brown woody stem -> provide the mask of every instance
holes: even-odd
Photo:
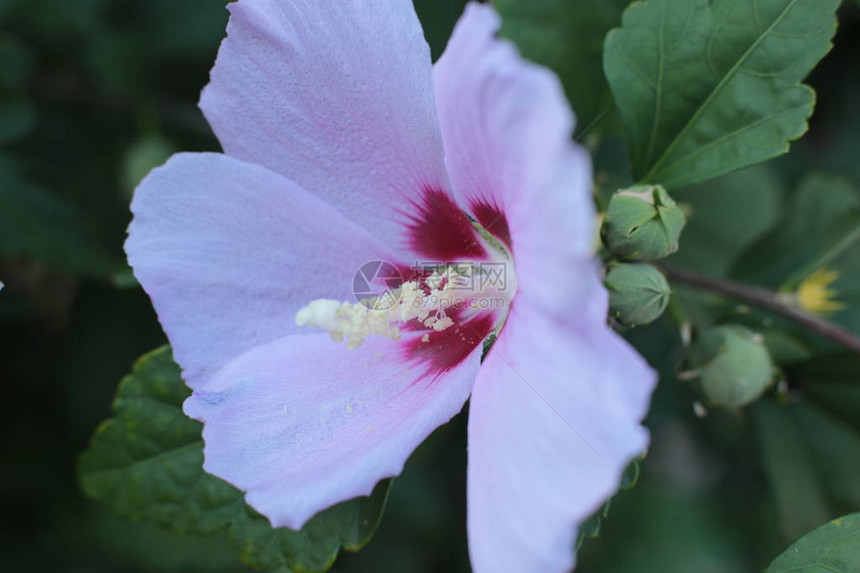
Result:
[[[775,292],[762,288],[747,285],[726,279],[709,277],[684,269],[660,266],[670,280],[676,283],[710,291],[760,308],[787,319],[808,329],[823,337],[833,341],[854,352],[860,354],[860,338],[839,326],[820,317],[802,310],[788,303]]]

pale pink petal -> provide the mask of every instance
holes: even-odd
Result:
[[[247,492],[246,500],[276,526],[298,528],[319,511],[341,501],[370,493],[377,481],[400,473],[409,454],[435,429],[460,411],[470,392],[479,364],[481,346],[476,345],[460,364],[428,375],[426,361],[409,353],[404,344],[378,338],[368,340],[365,345],[353,351],[323,335],[289,336],[250,351],[228,365],[203,390],[195,392],[185,403],[185,413],[204,422],[205,469]]]
[[[495,38],[501,21],[491,6],[470,3],[453,34],[446,51],[435,67],[434,82],[447,163],[457,197],[483,226],[513,248],[520,291],[528,291],[542,308],[562,313],[575,309],[577,300],[592,291],[590,262],[595,214],[591,193],[591,165],[586,153],[571,142],[574,120],[557,77],[551,71],[522,60],[512,44]]]
[[[297,331],[294,314],[316,297],[353,301],[352,284],[355,272],[367,261],[393,259],[389,249],[363,226],[348,220],[326,203],[275,172],[220,154],[182,154],[174,156],[165,166],[153,171],[137,189],[131,208],[134,214],[125,248],[136,277],[149,294],[189,385],[196,388],[228,361],[251,348]]]
[[[574,565],[574,544],[577,527],[616,491],[626,465],[646,448],[648,436],[639,423],[646,413],[655,377],[642,359],[619,337],[601,323],[572,320],[567,324],[543,315],[526,297],[518,297],[503,331],[481,368],[469,408],[468,521],[470,551],[474,573],[567,573]]]
[[[449,191],[434,101],[430,52],[410,0],[242,0],[229,6],[231,19],[208,85],[199,104],[228,154],[269,167],[318,194],[351,218],[369,225],[395,247],[403,241],[403,213],[412,211],[423,190]]]

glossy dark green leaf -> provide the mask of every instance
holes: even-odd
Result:
[[[787,151],[789,142],[804,134],[815,99],[814,91],[800,83],[829,50],[836,27],[835,13],[840,0],[647,0],[633,4],[624,13],[622,27],[609,33],[604,52],[604,68],[626,129],[635,179],[642,183],[659,183],[669,188],[679,188],[775,157]]]
[[[579,122],[577,132],[581,134],[594,124],[597,129],[607,121],[610,110],[614,113],[612,101],[602,67],[603,40],[608,30],[620,23],[621,14],[629,0],[498,0],[494,3],[503,18],[502,36],[514,40],[525,57],[552,68],[559,75]]]
[[[179,533],[190,534],[207,534],[226,529],[242,560],[253,567],[268,569],[288,568],[303,571],[324,571],[331,566],[341,546],[351,550],[358,550],[370,539],[378,524],[387,496],[388,482],[380,482],[372,496],[342,503],[318,514],[298,532],[284,528],[273,529],[266,520],[245,504],[243,494],[231,485],[203,471],[203,446],[200,423],[185,416],[180,407],[189,393],[166,346],[140,359],[132,372],[121,384],[113,408],[116,415],[97,428],[90,447],[81,457],[79,467],[82,487],[88,496],[105,502],[115,511],[128,519],[154,521]]]
[[[860,570],[860,513],[855,513],[834,520],[805,535],[783,552],[768,568],[766,573],[854,573]]]

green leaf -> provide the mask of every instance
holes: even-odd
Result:
[[[318,514],[299,531],[283,528],[273,529],[267,520],[245,504],[242,492],[222,480],[203,471],[203,446],[200,423],[185,416],[181,409],[182,403],[189,393],[167,346],[141,358],[120,385],[113,407],[115,415],[96,430],[89,448],[81,455],[79,468],[82,487],[88,496],[105,502],[120,515],[135,521],[154,521],[181,534],[208,534],[226,529],[242,560],[252,567],[264,569],[286,568],[303,571],[324,571],[331,566],[341,546],[356,551],[369,540],[378,525],[387,495],[388,482],[381,482],[371,496],[342,503]]]
[[[812,174],[803,179],[796,192],[786,206],[785,214],[771,233],[750,247],[738,261],[731,273],[738,278],[766,286],[778,287],[811,262],[826,254],[828,247],[839,242],[840,237],[833,237],[833,231],[842,228],[860,213],[860,196],[848,182],[843,179],[822,174]]]
[[[72,539],[70,543],[80,552],[110,560],[118,571],[128,570],[142,572],[173,573],[235,573],[244,569],[230,543],[226,532],[200,537],[179,536],[153,522],[133,523],[113,514],[106,508],[92,508],[96,510],[82,514],[78,511],[74,520],[63,524]]]
[[[739,534],[740,518],[732,519],[731,510],[746,503],[736,489],[732,504],[721,503],[710,491],[708,496],[696,492],[687,482],[677,479],[656,482],[652,479],[618,501],[613,509],[613,519],[606,524],[597,543],[588,543],[579,554],[577,571],[589,571],[603,573],[735,573],[754,570],[745,559],[749,538]],[[674,470],[687,470],[695,464],[688,458],[686,463],[673,463]],[[760,543],[760,528],[753,535],[753,543]],[[761,524],[755,519],[756,528]]]
[[[857,247],[860,242],[860,193],[843,179],[819,174],[813,174],[806,177],[786,207],[785,214],[773,231],[751,246],[737,261],[730,273],[742,281],[780,289],[788,295],[817,271],[836,272],[831,276],[836,280],[825,286],[832,292],[830,299],[840,306],[825,316],[836,323],[855,332],[860,332],[860,251]]]
[[[817,573],[854,573],[860,570],[860,513],[854,513],[837,519],[805,535],[783,552],[768,568],[766,573],[788,573],[792,572]]]
[[[776,506],[778,518],[784,535],[788,539],[794,539],[804,532],[828,519],[831,511],[822,486],[817,476],[810,452],[804,443],[803,435],[795,421],[792,410],[778,405],[768,400],[761,400],[751,408],[762,453],[762,459]]]
[[[821,356],[792,368],[789,373],[792,381],[802,393],[836,419],[853,427],[860,434],[860,417],[856,416],[860,409],[860,381],[857,374],[860,370],[860,356],[853,354],[829,354]]]
[[[494,4],[503,18],[502,36],[514,40],[525,57],[552,68],[559,76],[578,119],[578,132],[582,133],[594,123],[606,121],[603,116],[614,107],[601,64],[604,38],[609,29],[619,23],[622,12],[630,0],[497,0]]]
[[[820,480],[825,486],[825,492],[832,506],[852,510],[860,508],[860,486],[856,477],[860,474],[860,435],[852,427],[840,422],[826,412],[810,405],[795,408],[795,415],[800,432],[805,438]]]
[[[623,15],[622,26],[607,35],[603,65],[628,134],[634,177],[641,183],[658,183],[670,188],[682,187],[781,155],[788,150],[788,143],[804,134],[814,105],[815,93],[801,82],[829,50],[836,27],[835,14],[840,0],[649,0],[632,4]]]
[[[683,234],[679,252],[668,259],[666,263],[714,275],[724,275],[743,251],[773,228],[779,220],[782,210],[783,190],[779,180],[767,166],[762,165],[736,172],[677,192],[675,198],[687,214],[688,222]]]
[[[791,385],[797,388],[794,401],[780,406],[766,399],[756,404],[753,410],[764,465],[776,506],[778,517],[786,539],[794,539],[814,527],[844,513],[860,509],[860,482],[856,479],[860,469],[860,432],[857,427],[858,395],[841,395],[845,408],[833,410],[827,406],[828,393],[822,401],[814,390],[828,382],[830,374],[821,369],[817,375],[813,374],[824,361],[824,357],[790,368],[787,372]],[[826,358],[838,363],[838,356]],[[852,379],[856,387],[856,368]],[[852,366],[858,365],[855,357]]]
[[[775,364],[779,366],[793,364],[810,359],[812,355],[812,351],[809,345],[804,340],[793,333],[776,327],[765,327],[761,329],[761,334]]]

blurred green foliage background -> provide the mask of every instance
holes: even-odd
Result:
[[[245,570],[223,538],[181,538],[150,524],[128,523],[80,496],[75,461],[96,425],[108,416],[112,394],[136,357],[166,342],[148,300],[131,276],[122,252],[130,197],[139,179],[177,150],[218,150],[218,145],[194,104],[206,81],[228,18],[222,0],[0,0],[0,281],[0,363],[3,457],[0,487],[0,539],[4,570],[66,572],[221,572]],[[599,537],[584,544],[579,571],[662,573],[759,571],[797,536],[837,516],[860,509],[860,396],[857,391],[858,360],[768,317],[681,289],[677,294],[708,321],[728,317],[766,330],[789,391],[803,400],[770,397],[739,414],[713,411],[704,419],[694,415],[695,391],[676,377],[683,352],[680,333],[671,314],[650,328],[632,331],[631,339],[663,376],[648,423],[655,437],[637,486],[615,498]],[[850,2],[842,9],[836,47],[809,80],[820,96],[809,134],[782,159],[679,192],[674,196],[694,213],[674,264],[773,286],[783,279],[778,269],[768,275],[763,253],[775,251],[792,270],[805,245],[821,232],[796,190],[811,187],[811,199],[855,208],[860,167],[860,74],[860,9]],[[469,571],[465,533],[465,419],[463,415],[434,434],[412,458],[403,476],[395,481],[383,523],[372,543],[359,554],[342,554],[333,571],[404,573]],[[601,39],[608,28],[619,24],[620,3],[584,2],[558,18],[574,19],[568,29],[540,20],[524,34],[510,28],[527,53],[569,73],[599,63]],[[603,77],[585,72],[571,99],[597,123],[584,140],[595,153],[601,192],[605,195],[629,180],[623,141]],[[462,0],[415,0],[435,57],[440,54],[463,5]],[[852,306],[860,294],[860,276],[845,273],[840,300]],[[788,238],[768,236],[776,228],[799,228]],[[857,331],[857,318],[850,313],[836,320]],[[589,35],[575,36],[580,21],[590,22]]]

